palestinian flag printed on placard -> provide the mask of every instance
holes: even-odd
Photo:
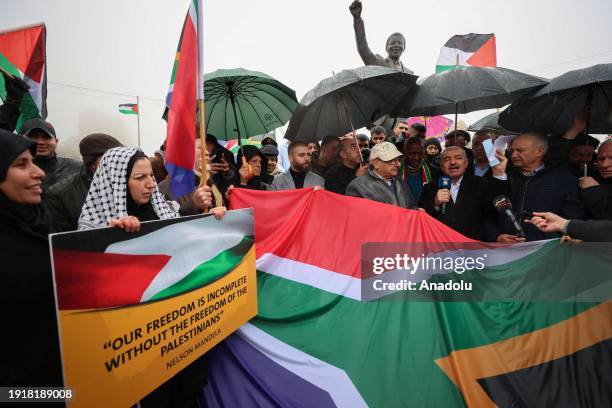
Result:
[[[9,73],[22,79],[29,85],[29,93],[24,96],[21,106],[21,115],[16,128],[20,129],[23,122],[34,117],[46,118],[47,114],[46,103],[46,96],[47,92],[46,85],[46,29],[44,23],[32,26],[0,32],[0,67]],[[0,96],[3,101],[6,97],[6,92],[4,84],[4,79],[0,74]]]
[[[120,113],[127,114],[139,114],[138,105],[134,103],[127,103],[125,104],[121,104],[118,106],[119,110]]]
[[[401,292],[368,303],[361,299],[364,276],[360,267],[361,244],[367,242],[467,243],[471,241],[425,214],[371,201],[307,189],[271,193],[240,189],[232,193],[233,207],[254,207],[256,222],[259,315],[210,353],[210,379],[202,397],[208,406],[433,407],[553,406],[558,407],[611,406],[612,386],[609,380],[612,358],[612,302],[409,302]],[[567,250],[553,240],[512,246],[502,251],[488,272],[498,281],[497,289],[509,293],[527,291],[538,280],[533,277],[547,266],[550,280],[563,276],[564,268],[574,263],[573,258],[558,255]],[[601,255],[611,265],[610,256]]]
[[[436,73],[451,69],[457,66],[486,66],[493,67],[497,66],[496,51],[496,43],[495,34],[479,34],[471,33],[464,35],[456,35],[450,38],[441,49],[436,66]]]
[[[248,227],[252,217],[252,210],[226,213],[222,224],[212,216],[184,218],[166,221],[166,226],[159,228],[159,223],[142,223],[140,232],[130,234],[129,239],[116,242],[121,232],[114,228],[82,232],[78,240],[61,234],[53,237],[53,257],[59,310],[94,309],[130,306],[175,296],[199,288],[224,276],[240,263],[253,245],[253,231]],[[87,265],[87,273],[83,273],[83,265]]]

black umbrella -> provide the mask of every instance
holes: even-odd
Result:
[[[434,74],[419,81],[416,92],[404,98],[392,113],[393,116],[410,116],[425,115],[432,116],[436,115],[466,113],[479,110],[502,107],[527,94],[547,84],[545,79],[533,76],[509,69],[497,67],[485,67],[459,66],[454,69]]]
[[[379,66],[365,66],[355,69],[345,70],[323,80],[302,98],[290,121],[285,137],[290,140],[298,140],[307,141],[320,140],[327,135],[336,135],[340,136],[371,123],[390,112],[400,99],[413,89],[417,78],[416,76]]]
[[[562,134],[570,127],[573,119],[577,114],[586,109],[590,112],[587,119],[587,133],[612,133],[612,124],[610,120],[612,96],[612,64],[599,64],[588,68],[571,71],[551,80],[549,84],[533,94],[516,101],[504,111],[499,120],[501,125],[523,132],[530,131],[535,131],[547,134]]]
[[[479,120],[470,125],[467,130],[472,132],[476,132],[484,130],[494,131],[503,134],[512,134],[517,133],[509,130],[508,130],[501,126],[498,122],[499,117],[502,112],[494,112],[494,113],[487,115]]]

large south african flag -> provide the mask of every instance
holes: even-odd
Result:
[[[255,207],[259,315],[211,352],[209,384],[201,395],[209,406],[253,406],[382,407],[415,406],[420,407],[567,406],[612,406],[612,303],[603,301],[579,302],[492,301],[486,302],[411,302],[399,292],[371,302],[362,300],[363,275],[359,264],[362,242],[469,242],[466,238],[423,213],[327,192],[306,189],[273,193],[237,189],[232,195],[233,207]],[[569,269],[587,266],[571,253],[571,247],[559,245],[558,241],[543,241],[505,248],[483,274],[497,291],[518,294],[531,291],[538,284],[554,285]],[[612,260],[609,254],[593,254],[590,266],[611,270]],[[609,295],[611,282],[600,282]]]

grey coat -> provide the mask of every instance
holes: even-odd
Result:
[[[268,190],[276,191],[287,190],[291,190],[296,188],[293,179],[291,175],[290,170],[288,170],[276,176],[275,175],[273,182],[268,186]],[[325,183],[324,179],[320,176],[310,171],[306,175],[303,188],[307,188],[317,186],[324,188]]]
[[[368,167],[368,173],[362,175],[350,182],[346,189],[346,196],[360,197],[409,209],[417,209],[417,203],[411,192],[399,178],[395,177],[392,182],[394,182],[396,194],[393,190],[382,178],[374,173],[371,167]]]

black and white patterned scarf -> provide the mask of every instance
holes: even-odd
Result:
[[[126,171],[130,160],[138,150],[137,148],[127,147],[110,148],[103,156],[92,181],[89,191],[78,222],[78,229],[83,230],[106,227],[111,219],[127,216],[127,181],[129,177]],[[161,219],[167,219],[180,217],[178,213],[164,199],[156,184],[155,189],[151,197],[151,203],[156,214]]]

